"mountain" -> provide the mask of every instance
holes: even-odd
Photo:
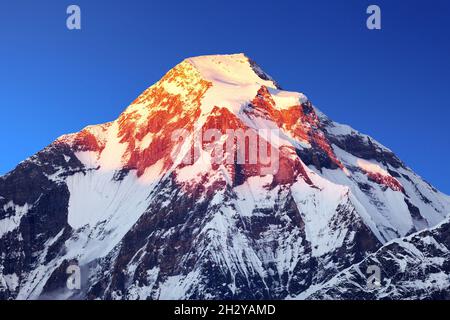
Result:
[[[295,298],[300,299],[369,299],[373,300],[386,299],[405,299],[450,300],[450,220],[447,219],[431,230],[424,230],[404,238],[394,240],[382,247],[376,252],[371,254],[362,261],[340,272],[328,281],[318,286],[313,286]],[[366,287],[370,280],[367,271],[370,266],[380,266],[379,286]]]
[[[243,54],[194,57],[184,60],[143,93],[113,122],[88,127],[77,133],[62,136],[46,148],[21,163],[11,172],[0,178],[0,299],[228,299],[381,298],[386,291],[368,294],[362,284],[361,265],[371,259],[385,267],[392,258],[399,267],[410,264],[439,268],[443,287],[449,286],[447,259],[439,256],[449,248],[445,219],[450,210],[450,199],[419,177],[391,151],[373,139],[347,126],[332,121],[317,109],[303,94],[284,90],[254,62]],[[408,273],[409,280],[395,280],[389,284],[396,293],[395,298],[413,297],[408,285],[417,287],[416,298],[430,298],[423,288],[431,279],[425,271],[414,281],[415,273]],[[81,290],[68,290],[68,266],[80,267]]]

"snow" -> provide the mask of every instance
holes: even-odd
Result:
[[[269,187],[273,180],[273,176],[271,175],[261,177],[257,176],[251,177],[241,185],[233,189],[237,197],[237,198],[234,202],[239,212],[243,216],[252,216],[255,209],[270,208],[272,207],[277,195],[277,189],[270,190]]]
[[[366,172],[374,173],[378,173],[384,176],[390,176],[390,174],[378,164],[373,162],[370,162],[366,160],[362,159],[357,159],[356,162],[357,166],[358,166]]]
[[[286,109],[293,106],[297,106],[307,102],[308,100],[306,96],[304,94],[296,92],[292,92],[275,89],[269,88],[269,91],[275,103],[276,108],[279,109]]]
[[[78,159],[85,167],[87,169],[94,169],[98,167],[99,166],[98,159],[99,156],[97,152],[93,151],[78,151],[80,152],[75,152],[75,155]]]
[[[368,275],[361,271],[361,265],[368,264],[374,262],[382,268],[387,267],[394,271],[396,266],[399,269],[394,276],[382,279],[386,283],[376,291],[378,300],[388,296],[391,299],[402,299],[403,293],[402,291],[425,292],[417,297],[411,295],[410,299],[418,299],[431,298],[425,294],[435,291],[448,290],[449,286],[448,274],[444,271],[440,270],[448,259],[449,249],[444,245],[436,241],[432,234],[436,232],[443,232],[439,229],[443,223],[448,223],[448,218],[435,227],[425,232],[418,232],[402,238],[395,239],[387,243],[376,252],[369,255],[364,260],[341,271],[335,275],[327,282],[310,286],[307,290],[296,296],[289,297],[289,299],[307,299],[313,297],[317,292],[322,293],[318,297],[329,299],[336,299],[335,295],[330,296],[327,291],[331,289],[345,292],[346,288],[353,288],[363,292],[369,290],[363,286],[362,287],[359,281],[355,281],[355,276],[360,277],[364,280]],[[389,250],[393,244],[402,248],[402,250]],[[402,277],[397,277],[395,285],[391,280],[401,273]],[[433,248],[424,250],[423,245]]]
[[[343,138],[347,136],[358,136],[366,141],[370,140],[376,147],[383,151],[388,152],[392,152],[390,149],[383,145],[373,138],[365,134],[361,133],[353,128],[347,125],[338,123],[339,122],[332,121],[325,115],[319,110],[315,107],[316,112],[323,122],[328,123],[326,130],[329,134],[334,136],[339,139],[339,138]]]
[[[204,116],[211,113],[211,111],[215,106],[222,107],[229,109],[232,113],[237,114],[241,109],[241,107],[248,105],[254,98],[260,88],[260,84],[252,84],[237,86],[233,84],[218,82],[214,82],[212,87],[207,91],[202,100],[202,116]],[[239,88],[239,90],[235,89]]]
[[[149,133],[145,135],[145,136],[137,147],[138,148],[141,150],[143,150],[147,149],[150,145],[153,139],[154,135],[153,133]]]
[[[356,167],[367,173],[378,173],[384,176],[391,176],[383,165],[379,163],[374,160],[367,160],[356,157],[333,144],[333,150],[336,155],[340,161],[348,167]]]
[[[259,88],[262,85],[276,89],[276,87],[273,81],[261,79],[255,72],[251,66],[248,58],[243,54],[233,54],[229,55],[212,55],[195,57],[187,59],[198,70],[205,80],[215,83],[229,84],[235,87],[245,86],[251,84],[259,84]]]
[[[3,275],[3,277],[9,290],[11,291],[15,291],[19,285],[19,278],[16,273],[12,273],[14,274]]]
[[[181,182],[185,182],[197,179],[202,175],[208,173],[211,169],[212,160],[211,159],[211,155],[202,148],[199,157],[193,165],[189,165],[177,170],[177,181]]]
[[[427,222],[429,227],[437,226],[450,212],[450,203],[449,198],[440,192],[434,191],[429,184],[424,181],[408,168],[407,170],[401,168],[396,170],[403,176],[398,179],[404,188],[406,192],[410,197],[409,201],[420,210],[421,214]],[[424,202],[424,198],[428,199],[428,201]],[[404,177],[408,177],[408,180]]]
[[[234,280],[234,274],[238,272],[242,274],[247,278],[255,274],[260,276],[264,282],[265,272],[262,262],[251,244],[251,240],[236,228],[235,220],[239,214],[234,211],[232,207],[228,206],[222,206],[218,208],[214,208],[210,205],[208,209],[213,211],[212,219],[205,224],[197,239],[205,239],[205,243],[198,243],[198,240],[194,244],[198,248],[206,247],[202,251],[202,257],[208,252],[215,263],[222,268],[225,274],[229,272]]]
[[[256,116],[253,114],[249,114],[242,112],[239,115],[240,119],[250,128],[254,129],[262,138],[269,142],[275,148],[279,148],[282,146],[284,146],[302,149],[303,148],[311,148],[309,141],[304,140],[302,141],[294,139],[291,134],[280,129],[274,121]]]
[[[0,220],[0,239],[6,234],[14,230],[19,227],[22,217],[27,214],[32,207],[33,206],[27,203],[23,206],[15,205],[13,201],[10,202],[3,206],[3,211],[13,210],[14,214],[6,218]]]
[[[156,267],[153,268],[147,271],[147,281],[148,285],[144,286],[139,286],[138,282],[136,281],[135,283],[131,284],[127,291],[128,293],[128,298],[131,300],[145,300],[150,297],[152,297],[153,293],[152,287],[156,284],[158,275],[160,270]],[[168,287],[171,284],[167,284]]]
[[[329,127],[327,127],[327,131],[331,134],[335,136],[343,136],[356,135],[360,133],[348,125],[341,124],[335,123],[337,122],[332,122],[332,125]]]
[[[363,210],[367,212],[370,216],[369,220],[375,222],[375,230],[367,218],[363,219],[375,234],[380,234],[383,243],[394,238],[405,235],[415,227],[410,211],[405,202],[403,193],[394,191],[389,188],[383,191],[382,187],[376,183],[369,180],[365,173],[355,171],[351,168],[359,168],[366,172],[378,173],[388,177],[390,175],[383,165],[373,160],[369,161],[364,159],[360,159],[333,145],[333,149],[338,158],[353,173],[349,176],[341,171],[324,169],[321,175],[326,179],[340,184],[349,186],[352,194],[357,202],[361,204],[359,212]],[[365,183],[372,187],[368,193],[362,191],[357,183]]]
[[[101,153],[94,151],[81,151],[75,152],[76,157],[80,160],[87,169],[97,169],[99,166],[101,171],[108,172],[122,168],[124,164],[124,155],[129,144],[120,142],[121,138],[119,136],[119,121],[114,121],[105,128],[101,126],[89,127],[92,132],[98,132],[100,129],[101,135],[95,138],[99,140],[105,139],[106,146]]]
[[[316,175],[310,175],[316,187],[312,187],[301,180],[292,185],[291,192],[294,199],[305,224],[306,238],[311,244],[313,256],[321,256],[341,246],[348,230],[342,229],[333,230],[332,221],[336,214],[336,210],[340,204],[346,203],[348,199],[348,187],[331,183],[323,179]]]
[[[138,184],[142,185],[144,187],[148,187],[149,185],[153,185],[156,183],[163,172],[164,160],[160,159],[153,165],[146,168],[143,174],[138,180]]]
[[[123,163],[122,158],[127,148],[127,143],[120,143],[121,138],[119,136],[119,125],[116,120],[108,131],[108,136],[106,145],[100,156],[99,162],[102,171],[109,171],[118,169],[122,167]]]
[[[161,161],[146,169],[142,176],[138,178],[133,170],[121,181],[114,181],[114,171],[106,172],[102,170],[81,172],[67,178],[66,183],[69,189],[70,194],[68,220],[69,225],[79,232],[79,241],[71,246],[73,250],[72,255],[78,256],[80,261],[88,262],[95,258],[103,256],[110,252],[146,210],[151,200],[151,192],[159,180],[162,166]]]
[[[36,268],[30,271],[20,284],[20,288],[17,297],[18,300],[33,299],[38,299],[46,283],[56,268],[60,266],[64,259],[64,257],[61,257],[48,263],[45,262],[49,247],[53,244],[60,238],[63,233],[64,229],[63,229],[53,238],[50,239],[45,242],[43,251],[37,258]]]
[[[150,113],[149,106],[145,103],[133,102],[133,103],[129,105],[123,113],[124,116],[129,115],[138,115],[133,119],[138,127],[145,123],[145,122],[147,118]]]
[[[160,284],[158,299],[163,300],[179,300],[184,298],[186,293],[189,289],[193,287],[198,283],[200,275],[199,271],[190,272],[187,276],[178,275],[169,277],[166,281]]]
[[[199,126],[215,106],[227,108],[232,112],[237,115],[243,106],[246,106],[250,101],[254,99],[258,91],[263,85],[269,88],[276,89],[274,81],[261,79],[255,72],[246,56],[242,54],[236,54],[232,55],[203,56],[187,59],[186,61],[194,66],[205,80],[212,82],[212,87],[208,89],[202,100],[202,114]]]

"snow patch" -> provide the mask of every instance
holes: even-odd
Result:
[[[199,158],[197,160],[193,165],[189,165],[177,170],[176,172],[177,176],[177,181],[181,182],[185,182],[197,179],[202,175],[207,173],[212,170],[211,164],[212,162],[211,155],[203,149],[201,149]]]
[[[310,175],[316,185],[320,188],[312,187],[301,180],[292,185],[291,192],[305,225],[306,238],[311,244],[313,256],[318,257],[323,255],[337,248],[342,246],[343,242],[348,231],[343,228],[334,231],[331,223],[337,212],[338,206],[347,202],[349,190],[347,187],[331,183],[314,175]]]
[[[236,187],[233,189],[235,193],[237,198],[234,203],[242,216],[252,216],[254,210],[260,208],[269,208],[273,207],[274,201],[277,194],[277,189],[269,190],[269,186],[273,180],[273,176],[271,175],[261,177],[259,176],[250,177],[241,185]]]
[[[275,89],[269,88],[269,91],[275,103],[276,108],[279,109],[286,109],[293,106],[302,105],[302,104],[307,102],[308,100],[306,96],[304,94],[296,92],[292,92]]]
[[[11,210],[15,213],[14,214],[6,218],[0,220],[0,239],[6,234],[14,230],[19,227],[22,217],[27,214],[32,207],[33,206],[27,203],[23,206],[15,205],[13,201],[11,201],[2,207],[4,212]]]
[[[243,54],[233,54],[231,55],[212,55],[195,57],[187,59],[200,73],[205,79],[214,83],[226,83],[235,86],[239,86],[251,84],[265,85],[265,86],[276,89],[275,84],[270,80],[265,80],[261,78],[256,74],[247,57]]]
[[[14,274],[3,275],[3,277],[9,290],[12,291],[16,291],[16,290],[19,285],[19,278],[16,273],[12,273]]]

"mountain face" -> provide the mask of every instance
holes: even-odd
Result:
[[[339,273],[328,281],[316,287],[312,287],[295,298],[300,299],[353,299],[357,297],[363,299],[427,299],[450,300],[450,219],[446,220],[436,227],[430,230],[425,230],[410,236],[400,239],[396,239],[384,246],[376,252],[371,254],[362,261]],[[366,272],[370,266],[379,266],[380,270],[379,285],[368,287],[370,274]]]
[[[13,171],[0,178],[0,299],[307,299],[450,298],[449,225],[450,199],[420,178],[388,149],[373,139],[347,126],[332,121],[318,110],[303,94],[285,91],[253,61],[241,54],[197,57],[184,60],[143,93],[113,122],[88,127],[77,133],[62,136],[46,148],[18,165]],[[381,286],[367,288],[367,268],[372,265],[381,267]],[[79,266],[81,289],[67,287],[69,266]]]

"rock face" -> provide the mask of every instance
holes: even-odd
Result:
[[[0,179],[0,299],[229,299],[344,298],[448,298],[448,223],[441,224],[450,210],[450,198],[436,190],[406,167],[392,152],[369,137],[327,118],[302,94],[284,91],[259,67],[243,54],[188,58],[143,93],[113,122],[88,127],[78,133],[65,135]],[[386,270],[387,285],[368,292],[364,267],[370,262]],[[80,290],[69,290],[66,284],[68,266],[80,267],[81,286]],[[439,283],[439,290],[429,291],[427,286],[434,281]],[[413,272],[404,265],[418,267]]]

